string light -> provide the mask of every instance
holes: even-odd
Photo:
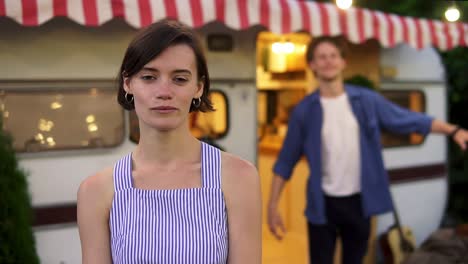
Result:
[[[336,5],[341,9],[347,9],[351,7],[353,1],[351,0],[336,0]]]
[[[445,16],[448,21],[453,22],[457,21],[460,17],[460,12],[455,4],[447,8],[447,10],[445,12]]]

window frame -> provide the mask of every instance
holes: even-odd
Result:
[[[88,80],[84,79],[78,80],[6,80],[0,81],[0,97],[3,92],[26,93],[51,93],[58,92],[70,94],[77,93],[81,93],[85,91],[89,91],[91,88],[95,88],[107,91],[115,91],[115,103],[118,104],[117,99],[117,88],[114,80],[100,80],[92,79]],[[38,151],[27,151],[23,150],[19,151],[15,149],[15,152],[19,155],[24,156],[28,156],[32,155],[36,156],[43,155],[50,155],[54,153],[61,155],[65,152],[84,152],[104,150],[118,147],[125,143],[127,122],[123,108],[119,107],[119,115],[121,115],[123,125],[122,126],[122,132],[121,136],[117,142],[113,144],[104,146],[84,146],[62,147],[47,149],[42,149]]]
[[[420,88],[402,89],[403,88],[393,89],[386,88],[384,89],[380,89],[376,91],[381,95],[387,100],[401,107],[414,111],[406,107],[404,107],[391,100],[385,96],[385,92],[392,93],[404,93],[408,94],[414,92],[415,92],[419,93],[423,101],[422,110],[420,113],[427,114],[427,96],[424,91],[424,90]],[[388,133],[390,135],[397,135],[398,137],[398,134],[392,133],[388,131],[381,129],[380,136],[381,134],[381,140],[382,148],[385,149],[399,149],[403,148],[420,146],[424,144],[426,140],[427,137],[422,136],[422,140],[420,143],[416,144],[411,144],[407,145],[403,144],[389,146],[385,146],[382,141],[382,138],[384,133]],[[407,134],[407,136],[409,136],[414,133],[409,133],[411,134]]]
[[[226,137],[230,129],[230,106],[228,98],[225,92],[220,89],[212,88],[209,93],[211,93],[210,94],[214,92],[218,93],[224,98],[226,110],[226,128],[224,132],[219,135],[219,137],[212,139],[215,140],[220,140]],[[214,106],[214,107],[216,111],[216,106]]]

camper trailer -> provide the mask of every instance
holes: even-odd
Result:
[[[94,19],[83,7],[87,1],[66,1],[68,6],[50,6],[54,12],[45,12],[48,6],[36,5],[36,13],[31,19],[29,7],[7,1],[0,13],[0,61],[0,101],[3,117],[4,130],[12,135],[21,166],[28,172],[28,180],[34,212],[34,230],[37,250],[42,263],[81,263],[81,255],[76,216],[76,192],[81,181],[104,167],[111,166],[122,156],[130,152],[138,141],[138,128],[135,114],[122,110],[116,101],[116,75],[126,47],[138,28],[165,17],[174,17],[196,28],[206,52],[212,82],[213,100],[218,111],[207,116],[192,116],[190,125],[195,135],[256,164],[261,178],[264,205],[267,201],[273,166],[287,128],[287,114],[301,98],[315,89],[313,74],[307,69],[304,59],[305,44],[313,37],[323,34],[347,34],[351,49],[346,78],[361,75],[375,84],[377,90],[396,103],[443,120],[447,117],[445,74],[439,56],[431,44],[444,48],[460,45],[462,37],[446,44],[442,21],[429,21],[436,37],[419,28],[418,34],[428,33],[420,39],[412,28],[385,25],[383,17],[395,22],[400,17],[361,9],[352,9],[353,14],[361,12],[363,21],[379,21],[364,27],[363,35],[356,39],[350,31],[354,30],[351,21],[346,30],[340,26],[338,12],[332,4],[270,0],[261,1],[176,1],[170,6],[165,6],[169,1],[148,1],[148,10],[138,8],[136,1],[121,1],[122,6],[114,6],[116,1],[95,5]],[[433,135],[423,138],[417,135],[397,136],[384,133],[383,139],[385,164],[389,172],[393,197],[401,223],[411,228],[418,245],[439,227],[447,202],[447,151],[445,137]],[[305,184],[308,174],[305,162],[300,161],[280,203],[288,232],[284,242],[278,242],[264,229],[264,263],[307,263],[307,243],[305,219],[303,213],[305,206]],[[378,249],[376,238],[394,224],[394,216],[390,213],[374,218],[369,263],[373,263]],[[260,3],[267,3],[269,21],[265,19]],[[401,18],[411,24],[423,21]],[[459,33],[468,36],[466,24]],[[390,37],[382,37],[385,32],[394,32]],[[170,15],[171,10],[178,10],[177,16]],[[24,5],[36,1],[23,1]]]

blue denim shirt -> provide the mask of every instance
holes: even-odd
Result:
[[[388,176],[383,162],[380,132],[382,128],[395,133],[405,134],[415,132],[425,135],[431,131],[432,118],[426,115],[408,110],[398,106],[389,101],[379,94],[366,88],[350,85],[345,85],[345,90],[348,96],[354,114],[359,125],[361,173],[361,188],[362,206],[365,217],[386,212],[392,210],[392,200],[390,194]],[[322,224],[326,223],[324,199],[321,180],[321,132],[323,119],[319,90],[303,98],[294,109],[290,115],[287,134],[277,160],[272,171],[286,180],[290,178],[294,167],[300,158],[305,155],[310,171],[307,183],[307,200],[305,214],[310,223],[317,224]]]

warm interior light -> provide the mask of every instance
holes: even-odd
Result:
[[[41,133],[39,133],[34,136],[35,140],[40,141],[41,141],[45,138],[44,137]]]
[[[352,4],[352,0],[336,0],[336,5],[341,9],[346,9],[350,8]]]
[[[62,103],[63,96],[64,95],[59,94],[55,95],[55,99],[50,105],[50,107],[52,110],[56,110],[62,108],[63,104]]]
[[[98,126],[94,123],[90,123],[88,126],[88,131],[90,132],[94,132],[98,130]]]
[[[89,123],[93,123],[95,120],[95,116],[93,115],[88,115],[86,118],[86,122]]]
[[[277,54],[289,54],[294,52],[294,48],[295,48],[294,44],[290,42],[276,42],[272,44],[272,51]]]
[[[51,131],[54,125],[53,121],[49,120],[47,120],[42,118],[40,119],[39,120],[38,129],[41,131]]]
[[[449,7],[445,12],[445,16],[448,21],[453,22],[457,21],[460,17],[460,12],[456,6],[451,6],[453,7]]]
[[[52,102],[50,106],[50,108],[54,110],[59,109],[63,106],[62,105],[60,102],[54,101],[56,102]]]
[[[285,53],[289,54],[294,52],[294,44],[290,42],[287,42],[283,44],[284,49]]]
[[[55,146],[56,144],[53,138],[54,137],[47,137],[47,139],[46,140],[49,146]]]

